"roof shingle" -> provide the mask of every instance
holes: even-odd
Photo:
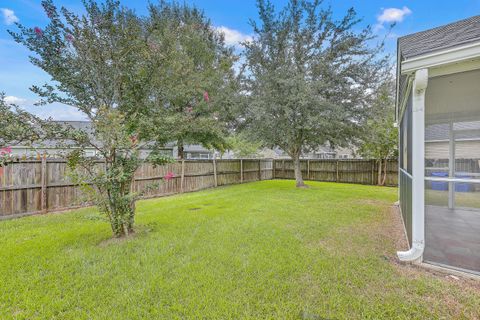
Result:
[[[404,36],[398,39],[398,49],[403,60],[433,52],[447,49],[471,43],[480,40],[480,15],[478,15],[449,24],[428,30]]]

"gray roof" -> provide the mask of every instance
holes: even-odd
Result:
[[[466,19],[431,29],[415,33],[398,38],[397,43],[397,65],[396,116],[398,117],[401,111],[400,106],[406,94],[407,76],[401,74],[401,61],[434,52],[453,48],[475,42],[480,41],[480,14]]]
[[[91,122],[87,121],[51,121],[54,123],[58,124],[62,126],[71,126],[73,129],[82,131],[88,133],[89,135],[93,135],[93,129],[91,125]],[[75,145],[72,141],[61,141],[57,140],[47,139],[40,142],[36,142],[32,145],[37,148],[54,148],[59,147],[59,143],[60,144],[67,146]]]
[[[404,36],[398,39],[398,49],[402,60],[422,55],[433,52],[447,49],[471,43],[480,40],[480,15],[428,30]]]

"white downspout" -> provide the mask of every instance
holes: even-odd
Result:
[[[416,71],[412,91],[413,95],[412,104],[412,193],[412,245],[409,251],[401,252],[397,252],[398,258],[402,261],[416,261],[421,262],[425,246],[425,230],[424,226],[425,222],[424,186],[425,154],[424,138],[425,126],[425,93],[428,83],[428,69],[421,69]]]

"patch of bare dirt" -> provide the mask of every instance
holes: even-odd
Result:
[[[390,205],[390,203],[384,200],[374,199],[360,199],[356,201],[355,200],[355,204],[364,205],[369,205],[382,206],[386,206]]]
[[[146,225],[140,225],[135,227],[135,231],[130,233],[128,236],[118,237],[113,237],[105,239],[98,243],[99,248],[100,247],[105,247],[113,245],[119,245],[132,240],[135,239],[145,236],[151,232],[154,231],[154,226]]]
[[[136,233],[133,233],[128,236],[120,237],[119,238],[115,237],[109,238],[101,241],[98,245],[100,247],[107,247],[112,245],[116,245],[124,243],[132,239],[136,236]]]

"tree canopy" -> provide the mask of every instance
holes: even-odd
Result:
[[[297,186],[304,186],[299,161],[302,152],[313,150],[327,142],[333,145],[346,145],[358,132],[368,113],[374,92],[378,91],[379,81],[386,71],[387,59],[381,55],[383,44],[374,45],[375,38],[369,26],[360,30],[360,20],[353,8],[348,10],[344,17],[336,21],[330,8],[322,6],[322,1],[290,0],[285,8],[276,12],[273,5],[269,0],[257,0],[260,23],[252,22],[254,33],[253,41],[246,43],[246,57],[247,73],[244,83],[249,99],[244,115],[247,130],[270,147],[279,147],[288,153],[294,160]]]
[[[237,82],[232,67],[235,58],[232,49],[225,45],[223,35],[216,31],[201,11],[186,5],[162,2],[158,5],[150,5],[148,16],[140,17],[133,11],[120,5],[119,1],[107,0],[99,4],[93,0],[84,0],[85,13],[79,15],[63,7],[58,9],[51,0],[45,0],[41,3],[50,22],[44,27],[27,27],[17,23],[18,32],[9,31],[13,38],[31,51],[31,62],[50,75],[52,80],[42,86],[35,85],[31,89],[41,97],[40,105],[56,102],[72,106],[81,111],[90,123],[89,130],[75,128],[67,124],[50,126],[54,138],[72,151],[67,155],[72,178],[81,185],[83,190],[108,218],[115,236],[125,236],[133,231],[136,199],[138,195],[131,192],[134,172],[142,162],[139,149],[146,145],[153,149],[147,160],[157,165],[169,161],[158,151],[166,142],[178,141],[180,147],[185,143],[198,143],[223,150],[226,125],[230,118],[229,107],[235,102],[233,98]],[[99,158],[86,157],[84,150],[92,147]],[[164,178],[173,179],[172,173]]]
[[[378,185],[384,185],[386,177],[386,172],[387,160],[397,158],[398,154],[398,130],[394,125],[394,85],[392,81],[387,81],[379,90],[376,97],[373,102],[371,115],[365,123],[362,131],[358,136],[358,140],[356,144],[359,146],[359,152],[362,157],[377,160],[379,166],[378,171]]]
[[[37,118],[13,104],[10,104],[6,102],[4,93],[0,93],[0,148],[4,148],[25,142],[30,142],[37,139],[39,137],[39,133],[34,124]]]
[[[157,71],[153,76],[153,90],[152,95],[158,98],[160,113],[167,117],[173,136],[173,141],[177,141],[180,158],[183,158],[183,145],[187,143],[199,143],[208,148],[214,148],[223,151],[226,145],[227,125],[232,116],[230,111],[235,103],[237,81],[232,67],[237,57],[233,54],[233,49],[225,45],[224,36],[215,29],[203,12],[194,7],[172,3],[162,2],[158,5],[150,5],[147,21],[148,42],[152,57],[152,64],[157,66]]]

